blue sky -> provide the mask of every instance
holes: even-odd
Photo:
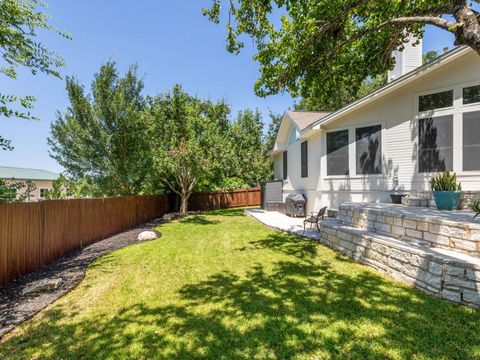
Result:
[[[293,101],[287,94],[264,98],[255,97],[253,86],[258,76],[258,66],[252,59],[254,51],[249,40],[244,41],[246,46],[238,57],[225,51],[225,33],[223,27],[214,25],[201,15],[201,8],[210,5],[211,0],[144,0],[135,2],[124,0],[87,0],[77,1],[47,0],[50,6],[51,24],[72,34],[73,40],[69,41],[52,34],[41,34],[41,40],[50,48],[63,56],[67,65],[61,70],[62,75],[75,75],[88,89],[94,74],[102,63],[109,59],[115,60],[123,73],[130,64],[137,63],[145,81],[145,93],[153,95],[169,90],[174,84],[179,83],[189,92],[214,100],[225,98],[235,111],[246,108],[258,108],[267,117],[268,111],[280,112],[292,106]],[[0,151],[0,165],[41,168],[53,171],[61,171],[61,167],[49,156],[46,142],[51,124],[57,110],[64,111],[68,104],[64,87],[64,81],[42,75],[33,76],[23,71],[15,82],[2,78],[2,92],[20,95],[33,95],[38,98],[33,112],[42,121],[29,121],[14,119],[0,119],[0,134],[13,141],[14,151]],[[453,37],[449,33],[433,28],[427,28],[424,40],[424,51],[441,49],[446,46],[453,47]]]

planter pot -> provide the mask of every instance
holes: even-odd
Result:
[[[407,194],[390,194],[391,202],[394,204],[401,204],[401,202],[402,198],[407,196]]]
[[[461,191],[433,191],[433,195],[437,209],[442,210],[450,210],[457,209],[458,205],[461,195]]]

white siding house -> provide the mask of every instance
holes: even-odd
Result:
[[[283,179],[283,195],[301,192],[307,196],[307,211],[316,210],[323,206],[337,208],[340,203],[345,201],[388,202],[392,190],[410,193],[420,190],[429,190],[428,181],[437,171],[448,170],[455,171],[464,190],[480,191],[480,57],[471,48],[459,47],[423,66],[418,67],[421,63],[421,49],[411,47],[399,56],[398,67],[389,75],[393,78],[385,87],[333,113],[315,112],[286,112],[283,119],[272,154],[274,159],[275,179]],[[302,172],[302,157],[308,173]],[[284,157],[286,157],[286,174],[284,174]],[[416,68],[406,66],[416,62]],[[305,141],[304,155],[301,149]]]

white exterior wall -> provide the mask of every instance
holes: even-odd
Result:
[[[284,184],[284,194],[301,191],[307,195],[307,211],[317,210],[322,206],[337,208],[340,203],[346,201],[356,201],[380,202],[389,201],[389,195],[394,183],[394,177],[398,178],[397,190],[407,192],[411,190],[429,189],[428,182],[432,174],[418,173],[417,150],[417,142],[418,96],[454,88],[454,108],[433,111],[429,114],[434,116],[454,114],[454,156],[453,165],[464,190],[480,190],[480,171],[470,172],[462,172],[462,111],[471,111],[480,110],[480,105],[461,105],[462,87],[480,84],[480,59],[477,54],[470,52],[465,55],[416,80],[409,84],[375,102],[344,116],[316,133],[309,140],[309,179],[300,179],[300,141],[288,147],[288,180]],[[355,127],[382,124],[382,147],[383,175],[355,175]],[[349,138],[350,176],[326,176],[326,132],[349,128]],[[282,155],[278,154],[280,161],[275,162],[275,174],[282,174]]]

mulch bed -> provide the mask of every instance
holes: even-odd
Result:
[[[163,218],[155,220],[88,246],[75,252],[66,255],[43,267],[12,282],[8,285],[0,289],[0,339],[6,334],[12,331],[14,327],[27,320],[43,309],[51,303],[78,285],[83,279],[88,265],[94,260],[108,253],[132,244],[139,243],[136,236],[143,231],[152,230],[158,225],[179,217],[177,214],[167,214]],[[38,281],[46,279],[57,279],[62,278],[61,285],[55,290],[39,293],[22,295],[22,291],[26,286]]]

